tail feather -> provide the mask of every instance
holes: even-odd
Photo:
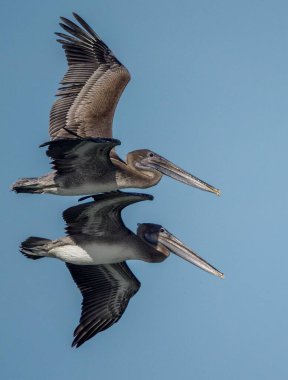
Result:
[[[39,182],[39,179],[35,177],[36,178],[22,178],[12,185],[12,190],[16,192],[17,193],[35,193],[39,194],[43,193],[43,188]]]
[[[20,246],[20,250],[22,254],[28,258],[35,260],[47,256],[47,248],[44,246],[52,240],[48,239],[47,239],[39,237],[29,237],[29,238],[22,242]]]

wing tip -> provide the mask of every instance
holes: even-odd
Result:
[[[138,198],[140,199],[135,199],[135,202],[139,201],[150,200],[154,200],[154,196],[150,194],[133,192],[126,192],[118,190],[114,191],[113,191],[90,195],[85,196],[78,199],[78,202],[81,202],[87,199],[92,198],[95,200],[93,201],[99,201],[111,198],[111,199],[116,198],[124,198],[129,197]]]
[[[83,20],[81,16],[77,13],[76,12],[72,12],[73,17],[79,22],[79,20]]]
[[[75,338],[72,343],[71,346],[71,347],[76,349],[80,347],[84,342],[80,343],[81,342],[77,342],[79,341]]]

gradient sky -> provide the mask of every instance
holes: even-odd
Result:
[[[0,346],[1,378],[6,380],[111,379],[140,380],[205,379],[287,379],[288,323],[287,179],[288,99],[288,3],[284,1],[123,0],[39,1],[1,0],[1,118],[2,132],[1,229],[2,233],[1,262],[1,335]],[[134,232],[139,221],[160,223],[226,274],[225,280],[215,278],[175,256],[160,265],[135,262],[128,263],[143,285],[131,301],[122,319],[115,325],[76,350],[71,348],[72,334],[80,315],[80,294],[63,263],[53,260],[29,261],[18,252],[19,243],[30,235],[57,238],[64,234],[63,210],[77,203],[77,197],[17,195],[9,191],[10,185],[19,177],[39,175],[49,171],[48,159],[38,145],[48,140],[48,116],[58,84],[66,69],[63,51],[55,41],[54,31],[59,31],[59,16],[71,17],[72,10],[78,12],[96,31],[131,72],[132,79],[121,99],[114,122],[114,136],[123,142],[119,150],[121,155],[138,148],[150,148],[222,190],[220,198],[167,179],[147,191],[155,196],[155,201],[130,206],[123,214],[124,221]]]

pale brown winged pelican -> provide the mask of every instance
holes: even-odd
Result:
[[[51,109],[49,133],[53,141],[49,143],[47,154],[53,159],[55,172],[38,178],[24,178],[17,181],[12,188],[15,192],[36,193],[48,193],[62,195],[82,195],[133,187],[140,188],[146,188],[156,185],[160,180],[163,174],[197,188],[220,195],[220,191],[188,173],[154,152],[145,149],[129,152],[124,163],[112,148],[121,143],[117,140],[107,140],[112,138],[112,123],[116,106],[123,91],[130,79],[130,75],[128,71],[113,54],[107,46],[79,15],[73,13],[82,28],[66,18],[61,17],[61,27],[71,35],[56,33],[61,39],[58,40],[64,48],[68,63],[68,70],[61,82],[62,86],[57,93],[58,98]],[[103,137],[106,141],[94,139]]]
[[[66,229],[68,236],[54,241],[36,237],[31,237],[22,243],[20,249],[25,256],[32,259],[39,259],[43,257],[52,257],[57,258],[65,262],[73,278],[83,295],[82,312],[79,325],[74,332],[73,346],[79,346],[99,332],[105,330],[120,319],[131,297],[138,291],[140,284],[128,267],[124,260],[137,259],[152,263],[163,262],[172,252],[202,269],[223,279],[223,274],[213,267],[160,225],[146,223],[138,225],[137,236],[125,226],[121,217],[121,212],[126,206],[140,201],[153,199],[152,195],[132,193],[113,192],[93,196],[94,201],[72,207],[64,211],[63,216],[67,224]]]

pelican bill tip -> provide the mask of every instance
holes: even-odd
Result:
[[[215,187],[213,192],[219,197],[221,196],[221,190],[216,188]]]
[[[222,279],[226,278],[225,277],[224,273],[221,272],[216,269],[215,271],[211,272],[211,274],[216,275],[214,276],[221,278]]]
[[[224,273],[221,272],[215,268],[213,268],[212,271],[210,271],[211,274],[219,278],[224,279],[225,277]]]

